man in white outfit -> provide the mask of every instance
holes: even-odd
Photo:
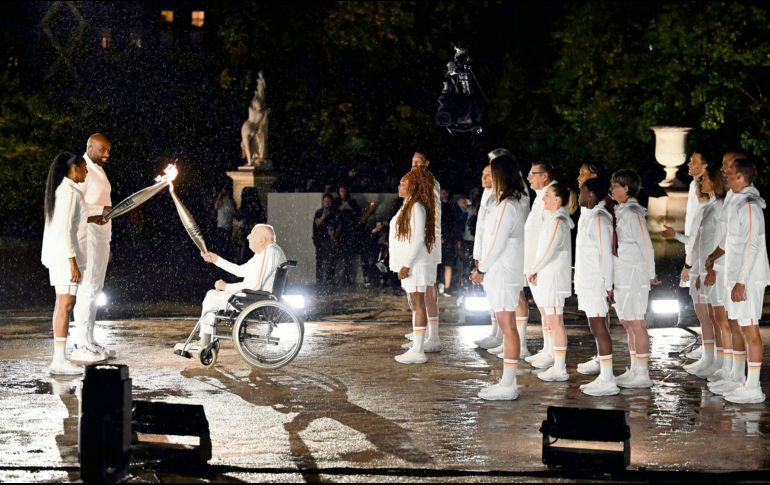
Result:
[[[199,345],[189,345],[187,350],[197,351],[211,343],[214,319],[213,314],[220,310],[226,309],[228,301],[233,295],[245,289],[272,292],[277,268],[287,260],[283,251],[276,243],[275,233],[272,226],[265,224],[257,224],[247,238],[250,249],[256,254],[242,266],[230,262],[212,252],[200,254],[203,259],[236,276],[242,277],[243,281],[229,284],[221,279],[215,282],[215,289],[208,291],[202,304],[200,338]],[[175,350],[181,349],[184,343],[175,345]]]
[[[82,245],[86,247],[86,264],[81,284],[78,288],[76,303],[73,311],[75,328],[72,335],[73,345],[72,360],[84,362],[95,362],[114,357],[116,352],[98,343],[94,338],[94,331],[96,316],[97,299],[103,288],[107,265],[110,257],[111,223],[104,217],[112,209],[111,196],[111,186],[105,170],[110,155],[111,143],[105,136],[97,133],[87,139],[87,149],[84,157],[87,163],[88,173],[83,184],[83,190],[88,221],[93,223],[82,223],[77,233]]]
[[[525,240],[524,271],[527,276],[531,273],[530,269],[536,262],[538,243],[543,225],[543,217],[544,205],[543,198],[548,187],[556,183],[553,177],[553,171],[549,164],[541,162],[534,162],[527,177],[531,188],[537,192],[525,224]],[[545,369],[551,367],[554,361],[553,347],[550,332],[546,324],[544,309],[536,287],[530,286],[535,303],[540,311],[544,345],[542,349],[536,354],[525,358],[533,367]]]

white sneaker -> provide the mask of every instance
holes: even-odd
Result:
[[[70,361],[66,360],[62,362],[52,362],[49,368],[49,375],[79,375],[84,373],[84,367],[72,364]]]
[[[693,360],[698,360],[702,357],[703,347],[702,345],[692,351],[686,354],[685,355],[686,358]]]
[[[501,351],[495,354],[494,354],[497,358],[502,359],[504,359],[504,353],[501,349]]]
[[[725,395],[730,393],[734,391],[744,384],[730,379],[728,380],[720,381],[720,385],[709,386],[709,391],[717,395]]]
[[[401,348],[407,350],[411,349],[413,345],[412,341],[405,343],[401,345]]]
[[[503,345],[501,342],[499,345],[488,349],[488,352],[495,355],[503,352]]]
[[[428,353],[434,353],[442,351],[442,346],[440,341],[437,337],[436,339],[429,339],[424,342],[423,348],[423,352]]]
[[[629,380],[633,377],[633,373],[629,367],[625,367],[625,372],[615,377],[616,386],[617,385],[622,387],[622,384]]]
[[[585,394],[596,397],[616,395],[620,393],[620,388],[616,385],[614,381],[605,381],[601,378],[598,378],[591,382],[580,386],[580,390]]]
[[[70,360],[89,363],[100,362],[108,359],[104,353],[89,345],[82,346],[76,345],[70,356]]]
[[[520,348],[520,359],[525,359],[531,356],[531,354],[528,349],[527,347],[524,347]]]
[[[540,350],[535,354],[524,358],[524,360],[530,363],[534,360],[541,358],[543,358],[541,357],[547,353],[543,350]]]
[[[116,356],[116,351],[113,349],[104,346],[96,342],[91,342],[91,346],[97,350],[105,354],[108,359],[114,359]]]
[[[414,332],[411,332],[404,335],[405,338],[411,341],[414,340]]]
[[[516,385],[505,386],[500,383],[484,388],[478,393],[478,397],[485,400],[515,400],[520,396]]]
[[[620,387],[627,388],[637,389],[642,388],[649,388],[653,386],[653,381],[649,377],[648,372],[640,372],[631,375],[630,378],[622,380],[622,383],[616,381],[616,385]]]
[[[697,365],[696,365],[685,367],[685,371],[689,374],[693,375],[697,375],[697,373],[701,372],[706,369],[711,367],[711,364],[706,364],[705,361],[698,361]]]
[[[425,352],[417,352],[410,348],[408,351],[400,355],[395,356],[394,359],[398,362],[404,364],[422,364],[428,361],[424,353]]]
[[[544,354],[541,358],[534,360],[530,361],[531,366],[535,368],[541,369],[545,369],[553,366],[554,362],[554,356],[551,354]]]
[[[537,374],[537,377],[542,380],[548,382],[561,382],[569,380],[569,375],[567,374],[566,369],[558,369],[554,366],[550,366],[546,371]]]
[[[491,335],[481,339],[477,340],[474,342],[477,347],[485,349],[489,349],[497,347],[502,345],[502,338],[496,337]]]
[[[721,381],[728,378],[730,372],[725,370],[721,367],[720,369],[710,376],[707,379],[709,383],[713,383],[716,382]]]
[[[764,402],[766,398],[760,387],[748,388],[745,384],[730,392],[723,395],[725,400],[733,403],[746,404],[755,404]]]
[[[600,373],[601,367],[596,356],[585,362],[577,364],[577,372],[584,375],[597,375]]]
[[[707,379],[714,374],[721,368],[721,363],[720,365],[712,364],[712,365],[705,367],[699,371],[694,373],[695,376],[703,379]]]

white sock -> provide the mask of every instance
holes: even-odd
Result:
[[[95,342],[94,337],[94,332],[95,322],[91,322],[89,321],[87,325],[87,341],[89,344],[93,344]]]
[[[630,351],[630,372],[633,373],[635,372],[638,366],[638,361],[637,363],[636,355],[637,355],[635,351]]]
[[[612,354],[604,356],[599,355],[600,369],[600,379],[605,382],[614,382],[613,363]]]
[[[648,375],[648,368],[649,354],[642,354],[636,353],[637,369],[637,373],[641,375]]]
[[[733,349],[724,349],[723,354],[723,363],[722,370],[725,372],[726,376],[730,376],[734,359],[733,353]]]
[[[433,341],[439,339],[439,317],[438,316],[434,317],[428,317],[428,326],[427,335],[426,339]]]
[[[703,340],[703,351],[701,359],[701,362],[705,368],[705,366],[709,366],[713,363],[714,359],[714,354],[715,340]]]
[[[415,352],[423,352],[423,346],[426,334],[426,327],[418,327],[414,326],[414,338],[412,348]]]
[[[516,370],[520,360],[510,359],[505,358],[504,361],[504,365],[503,374],[500,383],[501,385],[506,386],[516,385]]]
[[[65,350],[67,337],[54,337],[54,346],[53,363],[57,364],[66,362]]]
[[[734,381],[743,383],[745,378],[746,351],[737,351],[733,350],[733,364],[731,372],[731,377]]]
[[[721,347],[715,347],[714,365],[720,367],[720,369],[723,365],[724,359],[724,349]]]
[[[496,315],[494,311],[490,311],[491,324],[492,326],[490,336],[495,338],[499,338],[501,335],[501,330],[498,323]]]
[[[559,371],[566,371],[566,358],[567,348],[566,346],[562,347],[555,346],[553,347],[554,357],[554,368]]]
[[[553,347],[550,330],[546,327],[544,327],[543,331],[544,341],[544,345],[543,352],[549,354],[553,354]]]
[[[527,323],[528,317],[516,317],[516,323],[517,331],[519,336],[520,344],[520,348],[523,350],[527,348]]]
[[[745,386],[752,389],[760,387],[759,380],[762,362],[748,362],[748,374]]]

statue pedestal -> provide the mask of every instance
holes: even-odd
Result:
[[[278,177],[278,174],[270,168],[257,167],[251,166],[243,166],[234,171],[228,171],[227,174],[233,181],[233,197],[236,203],[236,207],[240,208],[241,203],[242,189],[249,187],[256,187],[260,201],[267,215],[269,210],[268,205],[268,194]],[[267,161],[263,167],[272,167],[272,164]]]
[[[685,216],[687,207],[688,189],[686,186],[684,189],[678,189],[670,188],[666,189],[667,197],[650,197],[648,204],[648,229],[654,239],[657,235],[657,233],[663,230],[663,224],[668,225],[678,232],[684,233]]]

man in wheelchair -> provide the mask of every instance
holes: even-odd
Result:
[[[210,344],[213,332],[214,315],[217,311],[228,309],[228,300],[235,294],[244,290],[256,290],[272,293],[277,268],[287,260],[283,251],[276,243],[275,233],[272,226],[265,224],[257,224],[247,238],[250,249],[255,253],[253,257],[243,265],[238,265],[228,261],[212,252],[200,253],[203,259],[234,275],[244,278],[241,282],[228,284],[223,280],[216,281],[213,290],[209,290],[204,298],[200,320],[199,343],[188,345],[186,350],[196,352]],[[175,344],[175,350],[183,349],[184,343]]]

